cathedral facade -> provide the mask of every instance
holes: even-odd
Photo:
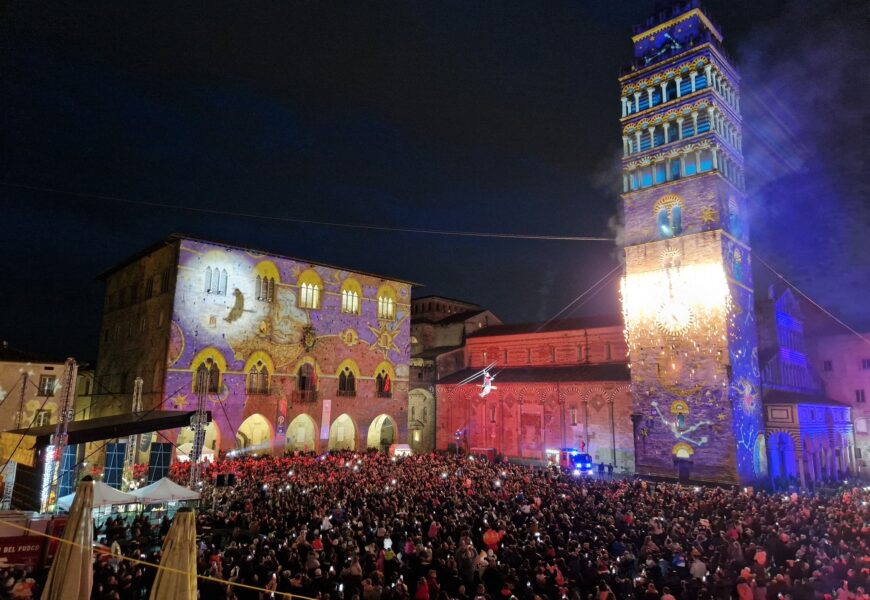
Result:
[[[750,483],[766,476],[766,451],[762,417],[750,253],[745,202],[738,75],[722,50],[722,35],[694,0],[657,13],[633,32],[634,62],[620,79],[623,144],[623,189],[626,271],[621,288],[625,329],[630,358],[637,473],[641,475],[735,483]]]

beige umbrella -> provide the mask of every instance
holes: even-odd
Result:
[[[87,476],[79,483],[59,545],[51,566],[42,596],[42,600],[90,600],[93,580],[93,509],[94,483],[91,477]]]
[[[150,600],[195,600],[197,596],[197,575],[195,513],[191,508],[180,508],[176,514],[162,548],[160,567],[169,567],[159,569],[151,590]]]

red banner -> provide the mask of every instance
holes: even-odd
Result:
[[[40,567],[46,538],[38,536],[16,536],[0,538],[0,568],[12,566],[23,566],[35,569]]]

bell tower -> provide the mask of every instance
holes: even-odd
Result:
[[[749,241],[746,217],[738,75],[723,51],[721,34],[695,0],[671,3],[633,31],[634,61],[620,78],[626,273],[620,287],[631,366],[637,474],[697,481],[746,484],[765,476],[767,465],[763,431]]]

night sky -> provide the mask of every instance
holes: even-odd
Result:
[[[7,3],[0,19],[0,268],[3,300],[0,336],[14,346],[50,355],[95,358],[103,291],[98,273],[175,231],[420,282],[417,295],[440,294],[481,303],[509,322],[546,320],[619,263],[614,243],[468,238],[334,228],[144,206],[86,196],[93,195],[241,213],[387,226],[554,235],[618,236],[619,71],[631,60],[630,28],[651,13],[654,1],[607,0],[462,2],[391,2],[159,3]],[[775,267],[852,326],[870,329],[870,206],[867,164],[867,3],[760,0],[710,0],[706,5],[743,77],[743,109],[754,248]],[[619,310],[614,282],[573,314],[615,313]],[[26,189],[8,184],[46,188],[80,195]],[[768,279],[756,263],[757,286]]]

